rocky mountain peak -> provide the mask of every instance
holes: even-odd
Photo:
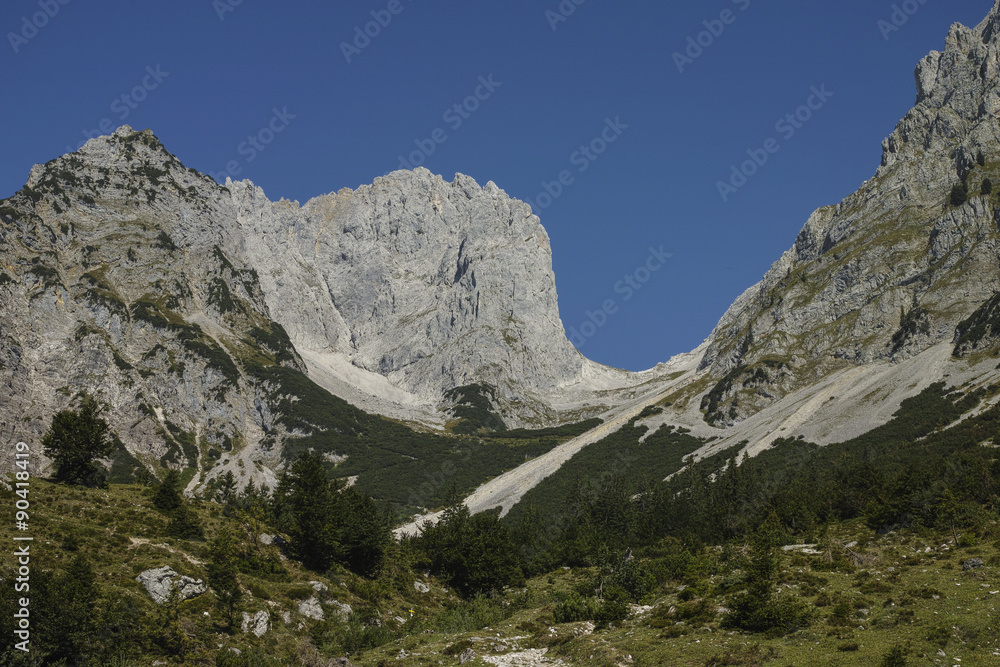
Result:
[[[478,381],[489,382],[511,399],[526,391],[550,391],[578,375],[583,360],[566,339],[559,320],[549,238],[527,204],[510,198],[492,182],[481,188],[472,178],[458,173],[450,183],[420,167],[414,171],[396,171],[363,186],[316,197],[299,208],[272,204],[260,189],[247,182],[227,183],[241,233],[259,275],[272,315],[286,327],[297,348],[313,352],[342,354],[358,368],[385,376],[399,387],[423,396],[439,395],[441,390]]]
[[[937,343],[956,338],[956,327],[1000,290],[997,185],[1000,181],[1000,2],[976,28],[952,25],[942,52],[931,52],[916,67],[917,102],[883,143],[883,158],[874,176],[839,204],[818,209],[807,221],[792,247],[772,266],[761,282],[745,292],[727,311],[712,334],[701,366],[719,381],[703,403],[711,424],[730,425],[778,400],[787,393],[844,366],[907,358]]]

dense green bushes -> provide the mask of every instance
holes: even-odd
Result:
[[[318,386],[300,371],[284,366],[264,366],[244,363],[254,382],[266,392],[278,423],[289,432],[307,434],[286,440],[283,455],[289,462],[308,449],[347,458],[336,467],[339,477],[358,476],[356,486],[360,491],[391,504],[398,520],[426,508],[438,508],[444,506],[449,488],[454,485],[463,493],[470,492],[481,483],[555,447],[559,441],[555,436],[528,431],[521,433],[526,438],[508,439],[506,434],[496,434],[498,438],[456,437],[416,431],[393,421],[365,413]]]
[[[641,451],[657,434],[638,444],[642,430],[628,425],[615,438],[588,447],[549,480],[525,495],[523,503],[534,503],[538,509],[531,522],[526,507],[516,507],[507,520],[513,526],[523,526],[518,538],[529,567],[543,570],[560,564],[593,565],[602,545],[626,545],[653,554],[657,542],[668,536],[685,545],[718,544],[751,536],[773,511],[785,535],[815,535],[826,522],[864,518],[877,531],[905,525],[947,529],[983,525],[1000,505],[1000,467],[993,450],[979,445],[1000,433],[1000,408],[994,407],[977,416],[955,421],[982,401],[983,393],[950,393],[939,383],[903,403],[893,421],[850,441],[821,447],[799,440],[778,440],[773,448],[738,465],[726,464],[724,453],[690,466],[665,484],[641,475],[650,467]],[[676,550],[661,564],[675,573],[683,570],[693,554]],[[636,456],[634,463],[620,457],[618,468],[583,457],[600,456],[602,445],[608,445],[606,456]],[[605,470],[599,475],[587,471]]]
[[[467,598],[502,591],[504,587],[520,585],[525,580],[518,556],[512,545],[512,535],[493,513],[483,513],[472,515],[463,503],[448,507],[438,524],[425,526],[420,536],[411,542],[419,555],[418,564],[445,580]]]
[[[962,182],[953,186],[949,198],[950,204],[955,207],[959,207],[965,204],[968,199],[968,191],[966,183]]]
[[[454,401],[452,413],[460,421],[452,430],[457,433],[471,434],[483,432],[503,433],[508,427],[492,407],[495,400],[495,389],[490,385],[482,383],[477,383],[454,388],[445,392],[445,398]]]

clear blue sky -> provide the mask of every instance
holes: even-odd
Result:
[[[872,175],[880,160],[880,144],[915,101],[914,66],[929,50],[942,49],[950,23],[977,24],[993,6],[991,0],[907,0],[914,12],[898,30],[884,32],[878,22],[892,20],[894,2],[865,0],[819,3],[796,0],[631,1],[575,0],[293,2],[185,0],[153,3],[118,0],[7,0],[0,9],[0,80],[5,127],[0,138],[0,197],[21,188],[31,167],[77,147],[87,130],[127,123],[138,129],[151,128],[187,166],[220,174],[231,161],[272,198],[299,199],[363,184],[394,169],[437,132],[433,155],[415,157],[448,180],[458,171],[535,202],[552,243],[561,314],[566,328],[579,328],[609,298],[617,308],[602,327],[587,327],[582,352],[599,363],[639,370],[694,347],[708,334],[726,307],[787,249],[812,210],[838,201]],[[772,137],[779,150],[724,203],[716,184]],[[775,125],[823,86],[832,94],[799,129]],[[679,72],[675,57],[707,27],[722,34],[700,36],[708,46]],[[295,116],[274,123],[280,129],[260,151],[243,142],[271,124],[275,109]],[[644,273],[649,247],[673,254],[657,272]],[[367,26],[376,36],[345,52],[343,47],[376,18],[387,24]],[[553,200],[537,196],[565,170],[563,191]],[[575,11],[557,22],[560,4]],[[607,118],[628,126],[605,131]],[[601,155],[576,152],[590,143]],[[620,282],[628,274],[640,290]]]

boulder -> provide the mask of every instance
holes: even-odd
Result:
[[[268,632],[270,616],[266,610],[261,610],[252,615],[246,612],[242,613],[241,631],[245,633],[252,633],[259,638]]]
[[[308,598],[299,602],[298,606],[298,610],[302,615],[315,620],[324,620],[325,616],[319,600],[314,595]]]
[[[967,571],[983,567],[983,560],[980,558],[972,558],[963,562],[963,571]]]
[[[146,570],[136,577],[136,581],[142,584],[148,593],[158,605],[168,601],[175,590],[179,600],[187,600],[202,594],[206,591],[207,587],[203,580],[180,575],[168,566]]]
[[[346,621],[353,612],[352,607],[348,604],[333,600],[328,600],[326,604],[334,608],[334,613],[342,620]]]

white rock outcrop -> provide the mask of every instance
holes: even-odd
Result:
[[[312,596],[299,602],[298,607],[299,613],[308,618],[321,621],[324,620],[325,616],[323,609],[318,598]]]
[[[169,600],[172,594],[176,595],[179,600],[187,600],[202,594],[206,591],[207,587],[203,580],[181,575],[168,566],[146,570],[137,576],[135,580],[143,585],[148,593],[157,604],[163,604]]]
[[[270,624],[270,616],[268,612],[263,609],[253,614],[246,612],[242,612],[241,631],[245,633],[251,633],[258,637],[262,636],[268,632]]]

